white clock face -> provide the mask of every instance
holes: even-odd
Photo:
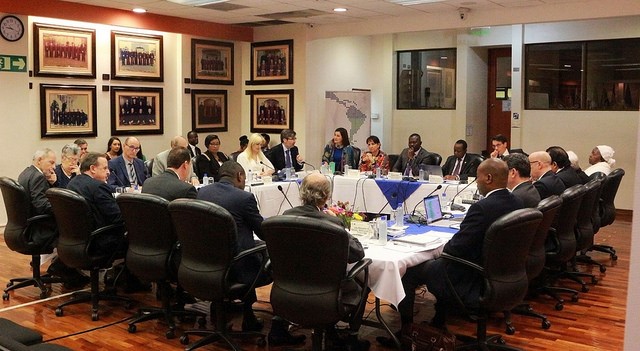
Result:
[[[22,21],[14,16],[5,16],[0,22],[0,33],[5,40],[12,41],[17,41],[23,36],[24,32],[24,27]]]

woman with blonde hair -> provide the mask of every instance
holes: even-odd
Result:
[[[261,176],[271,176],[274,172],[274,168],[272,164],[262,151],[261,147],[265,141],[263,137],[258,133],[254,133],[249,138],[249,143],[246,149],[237,156],[237,161],[244,169],[246,174],[250,171]]]

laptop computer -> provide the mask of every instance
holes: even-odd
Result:
[[[441,166],[437,165],[424,165],[424,164],[419,166],[419,168],[423,170],[424,172],[425,179],[428,179],[430,175],[438,176],[442,177],[443,175]]]
[[[443,214],[440,200],[439,195],[432,195],[427,197],[423,199],[424,203],[425,215],[427,221],[427,225],[441,227],[448,227],[452,228],[459,229],[459,225],[463,218],[446,219]]]

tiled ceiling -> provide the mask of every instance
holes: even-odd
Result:
[[[135,7],[142,7],[150,13],[205,21],[226,24],[236,24],[252,26],[294,23],[324,24],[378,20],[429,13],[450,12],[458,11],[461,7],[476,11],[541,6],[572,2],[577,2],[583,0],[446,0],[437,2],[407,6],[395,4],[388,0],[232,0],[222,3],[197,7],[182,5],[166,0],[63,0],[66,1],[125,10],[131,10]],[[338,7],[347,8],[346,12],[334,12],[333,9]]]

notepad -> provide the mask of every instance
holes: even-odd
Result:
[[[415,245],[425,246],[441,242],[441,239],[439,236],[427,232],[427,233],[415,235],[410,235],[394,239],[394,241],[399,242]]]

